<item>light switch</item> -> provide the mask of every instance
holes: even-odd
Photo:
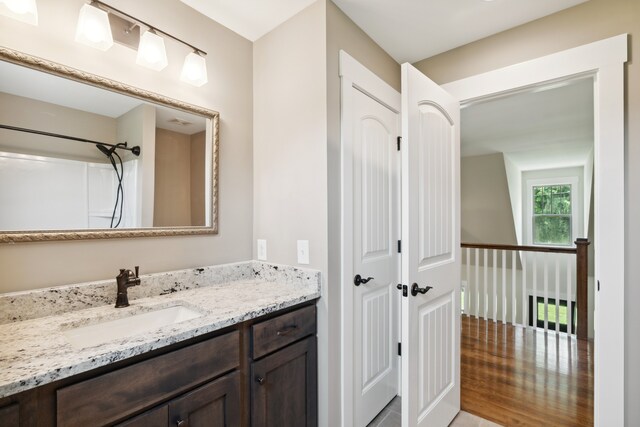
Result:
[[[258,239],[257,242],[257,259],[262,261],[266,261],[267,259],[267,243],[265,239]]]
[[[298,240],[297,243],[297,260],[299,264],[309,264],[309,241],[307,240]]]

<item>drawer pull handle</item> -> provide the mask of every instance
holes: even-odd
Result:
[[[277,336],[283,336],[288,334],[292,332],[297,329],[297,325],[291,325],[293,326],[289,326],[281,330],[277,331]]]
[[[255,379],[258,384],[263,385],[265,381],[265,379],[263,377],[259,376],[258,375]]]

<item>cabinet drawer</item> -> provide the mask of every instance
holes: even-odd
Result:
[[[57,390],[57,425],[61,427],[68,426],[103,425],[113,422],[179,394],[184,391],[239,366],[239,332],[235,331],[224,335],[152,358],[118,370]]]
[[[255,359],[285,346],[302,338],[316,333],[316,306],[309,306],[254,325],[252,326],[253,358]]]

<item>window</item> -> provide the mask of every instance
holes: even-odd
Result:
[[[534,185],[532,188],[532,203],[533,207],[532,218],[532,240],[533,244],[544,245],[571,245],[573,241],[572,236],[572,184],[557,184],[555,185]]]
[[[555,331],[556,319],[559,318],[560,325],[559,330],[562,332],[567,332],[568,313],[566,300],[560,300],[558,309],[559,313],[557,315],[556,312],[555,299],[550,298],[547,299],[548,315],[547,316],[548,328]],[[544,328],[545,311],[544,298],[542,297],[537,297],[537,310],[534,310],[533,305],[533,296],[529,295],[529,325]],[[575,301],[571,301],[572,317],[572,322],[571,333],[575,333],[577,313]],[[536,322],[534,325],[533,318],[534,313],[536,313]]]

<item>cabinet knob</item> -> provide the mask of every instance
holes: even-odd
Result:
[[[255,379],[257,383],[260,383],[258,384],[263,385],[265,381],[265,379],[263,377],[259,376],[258,375]]]

